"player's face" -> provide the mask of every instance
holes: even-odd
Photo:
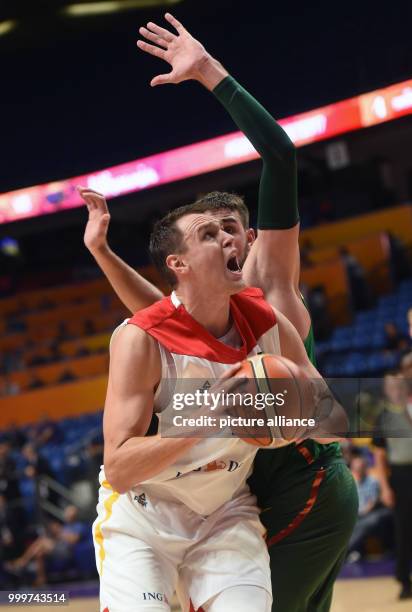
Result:
[[[241,220],[239,213],[224,208],[220,210],[208,211],[204,213],[220,220],[223,230],[233,236],[234,244],[240,267],[242,268],[249,252],[250,248],[253,243],[255,238],[255,234],[253,229],[246,230]]]
[[[219,219],[208,214],[189,214],[178,220],[177,225],[182,233],[184,246],[183,252],[179,255],[169,256],[168,262],[180,281],[184,280],[210,287],[211,291],[220,292],[224,291],[230,294],[240,291],[244,285],[238,250],[235,245],[235,240],[233,235],[223,229],[223,223]]]

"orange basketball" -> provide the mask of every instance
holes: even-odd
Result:
[[[247,443],[263,447],[280,447],[288,444],[294,439],[298,438],[307,432],[307,423],[302,424],[302,419],[309,418],[313,404],[311,382],[301,371],[298,366],[288,359],[276,355],[262,354],[246,359],[235,376],[250,379],[242,389],[243,397],[247,396],[249,401],[233,407],[230,412],[232,416],[244,418],[241,424],[232,427],[233,431]],[[259,418],[259,425],[255,420]]]

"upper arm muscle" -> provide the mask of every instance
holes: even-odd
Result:
[[[105,463],[110,458],[110,454],[118,448],[128,439],[135,436],[144,436],[149,426],[153,411],[153,402],[156,383],[160,380],[160,356],[155,342],[145,332],[133,325],[127,325],[118,331],[113,339],[111,350],[108,388],[106,397],[104,417]]]
[[[297,364],[309,377],[316,378],[320,376],[315,367],[313,366],[308,357],[303,343],[297,331],[287,318],[280,312],[276,310],[276,315],[278,327],[281,351],[282,355]]]
[[[260,284],[269,287],[274,283],[294,286],[299,276],[299,247],[298,243],[299,233],[299,224],[289,229],[275,230],[259,230],[253,248],[256,266],[255,267],[255,272],[259,277]]]

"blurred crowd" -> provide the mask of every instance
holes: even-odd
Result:
[[[411,572],[412,562],[412,364],[412,352],[403,358],[401,369],[388,372],[383,379],[383,393],[380,399],[371,399],[375,403],[373,436],[368,440],[357,439],[347,445],[346,456],[357,485],[359,497],[359,518],[348,547],[348,562],[353,563],[361,561],[371,554],[390,555],[394,553],[396,561],[395,572],[396,577],[401,586],[400,599],[412,598]]]
[[[94,563],[90,529],[90,522],[94,519],[98,487],[97,476],[103,460],[103,450],[100,428],[89,429],[88,433],[71,445],[65,443],[68,425],[50,420],[46,415],[37,425],[21,428],[13,427],[2,433],[0,440],[0,586],[5,587],[24,584],[42,585],[69,576],[73,578],[93,575]],[[65,451],[64,459],[56,463],[53,458],[53,450]],[[84,555],[89,556],[86,564]]]

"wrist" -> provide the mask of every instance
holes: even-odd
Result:
[[[197,74],[196,79],[205,87],[211,92],[222,80],[228,76],[228,71],[224,68],[222,64],[207,53],[199,62],[196,69]]]
[[[92,256],[96,259],[110,255],[111,251],[111,250],[107,242],[102,243],[104,244],[93,245],[89,246],[88,249]]]

